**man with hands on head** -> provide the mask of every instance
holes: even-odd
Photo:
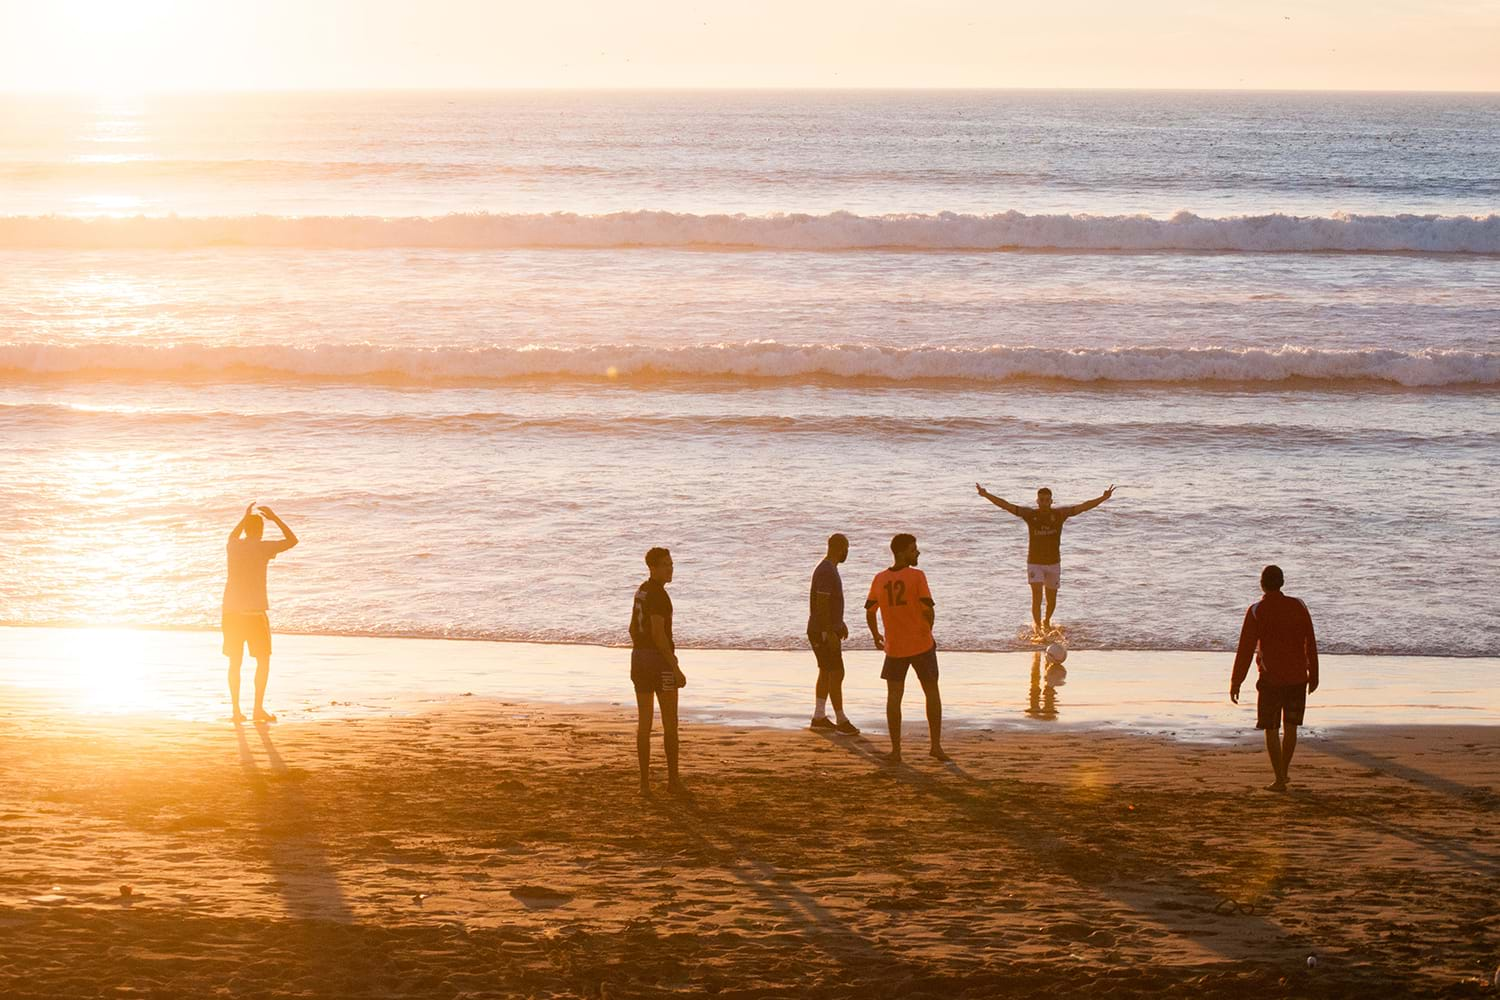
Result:
[[[223,653],[229,658],[228,680],[235,723],[245,721],[239,700],[241,666],[246,646],[257,664],[254,682],[253,720],[258,724],[276,722],[276,717],[264,708],[264,696],[268,680],[271,651],[271,635],[268,617],[267,570],[270,560],[298,544],[297,535],[269,508],[261,504],[258,516],[253,501],[229,535],[227,546],[227,579],[222,602]],[[263,540],[264,520],[269,520],[281,530],[281,540]]]
[[[1043,487],[1037,491],[1037,505],[1034,509],[1016,505],[990,493],[982,485],[975,483],[978,494],[993,504],[1025,521],[1028,527],[1027,577],[1032,591],[1032,615],[1036,636],[1041,637],[1051,630],[1060,578],[1060,538],[1063,522],[1069,518],[1090,510],[1110,499],[1115,488],[1113,483],[1097,498],[1067,507],[1053,507],[1051,488]],[[1046,603],[1045,619],[1041,613],[1044,592]]]

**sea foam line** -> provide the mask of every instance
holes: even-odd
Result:
[[[428,248],[464,249],[545,248],[678,248],[795,251],[891,250],[971,252],[1012,250],[1246,252],[1398,252],[1500,254],[1500,215],[1472,216],[1334,214],[1323,218],[1277,214],[1215,218],[1181,212],[1164,219],[1149,216],[1029,215],[1013,211],[990,215],[949,213],[864,216],[849,213],[744,215],[636,211],[607,214],[458,214],[435,217],[305,216],[260,215],[225,217],[142,216],[128,217],[0,216],[0,248],[151,248],[184,249],[223,246],[286,247],[313,249]]]
[[[989,383],[1032,379],[1087,383],[1167,383],[1376,382],[1411,387],[1484,386],[1500,384],[1500,353],[1453,350],[1323,349],[1287,346],[1278,349],[1158,348],[1063,349],[999,346],[980,348],[919,347],[901,348],[851,344],[819,345],[757,341],[744,343],[665,346],[423,348],[370,345],[268,346],[178,344],[154,346],[118,342],[83,345],[32,343],[0,344],[0,371],[15,376],[261,379],[321,381],[380,381],[439,384],[549,377],[628,380],[674,379],[832,379],[898,381],[958,380]]]

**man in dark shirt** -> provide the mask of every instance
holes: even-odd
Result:
[[[849,635],[844,619],[844,598],[841,579],[837,566],[848,557],[848,540],[843,534],[835,533],[828,540],[825,558],[815,567],[810,586],[807,636],[816,658],[818,673],[815,690],[816,702],[810,728],[817,730],[832,730],[851,735],[859,733],[859,729],[848,719],[843,710],[842,681],[845,673],[841,645]],[[830,699],[838,722],[828,720],[825,705]]]
[[[678,768],[678,690],[687,683],[679,666],[672,635],[672,602],[664,587],[673,580],[673,561],[667,548],[653,547],[644,556],[650,575],[638,588],[635,594],[629,630],[632,643],[631,675],[638,707],[637,745],[641,794],[649,795],[650,739],[654,716],[653,698],[659,703],[664,731],[664,746],[668,769],[668,790],[675,793],[681,790]]]
[[[1281,594],[1284,578],[1281,568],[1268,564],[1261,573],[1262,600],[1250,606],[1244,618],[1233,669],[1230,691],[1231,701],[1238,704],[1241,686],[1246,677],[1253,657],[1258,664],[1256,728],[1264,730],[1266,747],[1276,778],[1266,789],[1284,793],[1289,780],[1289,766],[1297,743],[1297,727],[1303,723],[1307,695],[1319,686],[1319,666],[1316,639],[1309,611],[1301,600]],[[1285,724],[1284,737],[1277,731]]]
[[[1027,563],[1027,574],[1032,593],[1032,614],[1035,634],[1039,637],[1051,630],[1060,578],[1060,536],[1064,520],[1095,508],[1111,498],[1114,488],[1113,483],[1097,498],[1075,505],[1064,507],[1052,507],[1052,491],[1045,486],[1037,491],[1037,508],[1020,507],[992,494],[976,482],[977,493],[993,504],[1025,521],[1029,532]],[[1042,615],[1042,600],[1045,592],[1046,614]]]

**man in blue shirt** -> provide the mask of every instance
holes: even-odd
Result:
[[[815,568],[810,587],[807,635],[817,660],[816,704],[810,728],[817,730],[832,730],[847,734],[856,734],[860,731],[846,716],[843,709],[842,682],[845,672],[842,657],[842,641],[848,637],[848,630],[844,620],[844,599],[841,579],[837,566],[848,557],[848,540],[843,534],[835,533],[828,539],[826,556]],[[837,723],[827,718],[825,704],[831,699]]]

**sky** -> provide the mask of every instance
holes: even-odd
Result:
[[[894,3],[841,0],[529,0],[0,0],[0,91],[122,92],[299,89],[958,87],[1430,90],[1500,91],[1500,0],[1191,0],[934,0]]]

